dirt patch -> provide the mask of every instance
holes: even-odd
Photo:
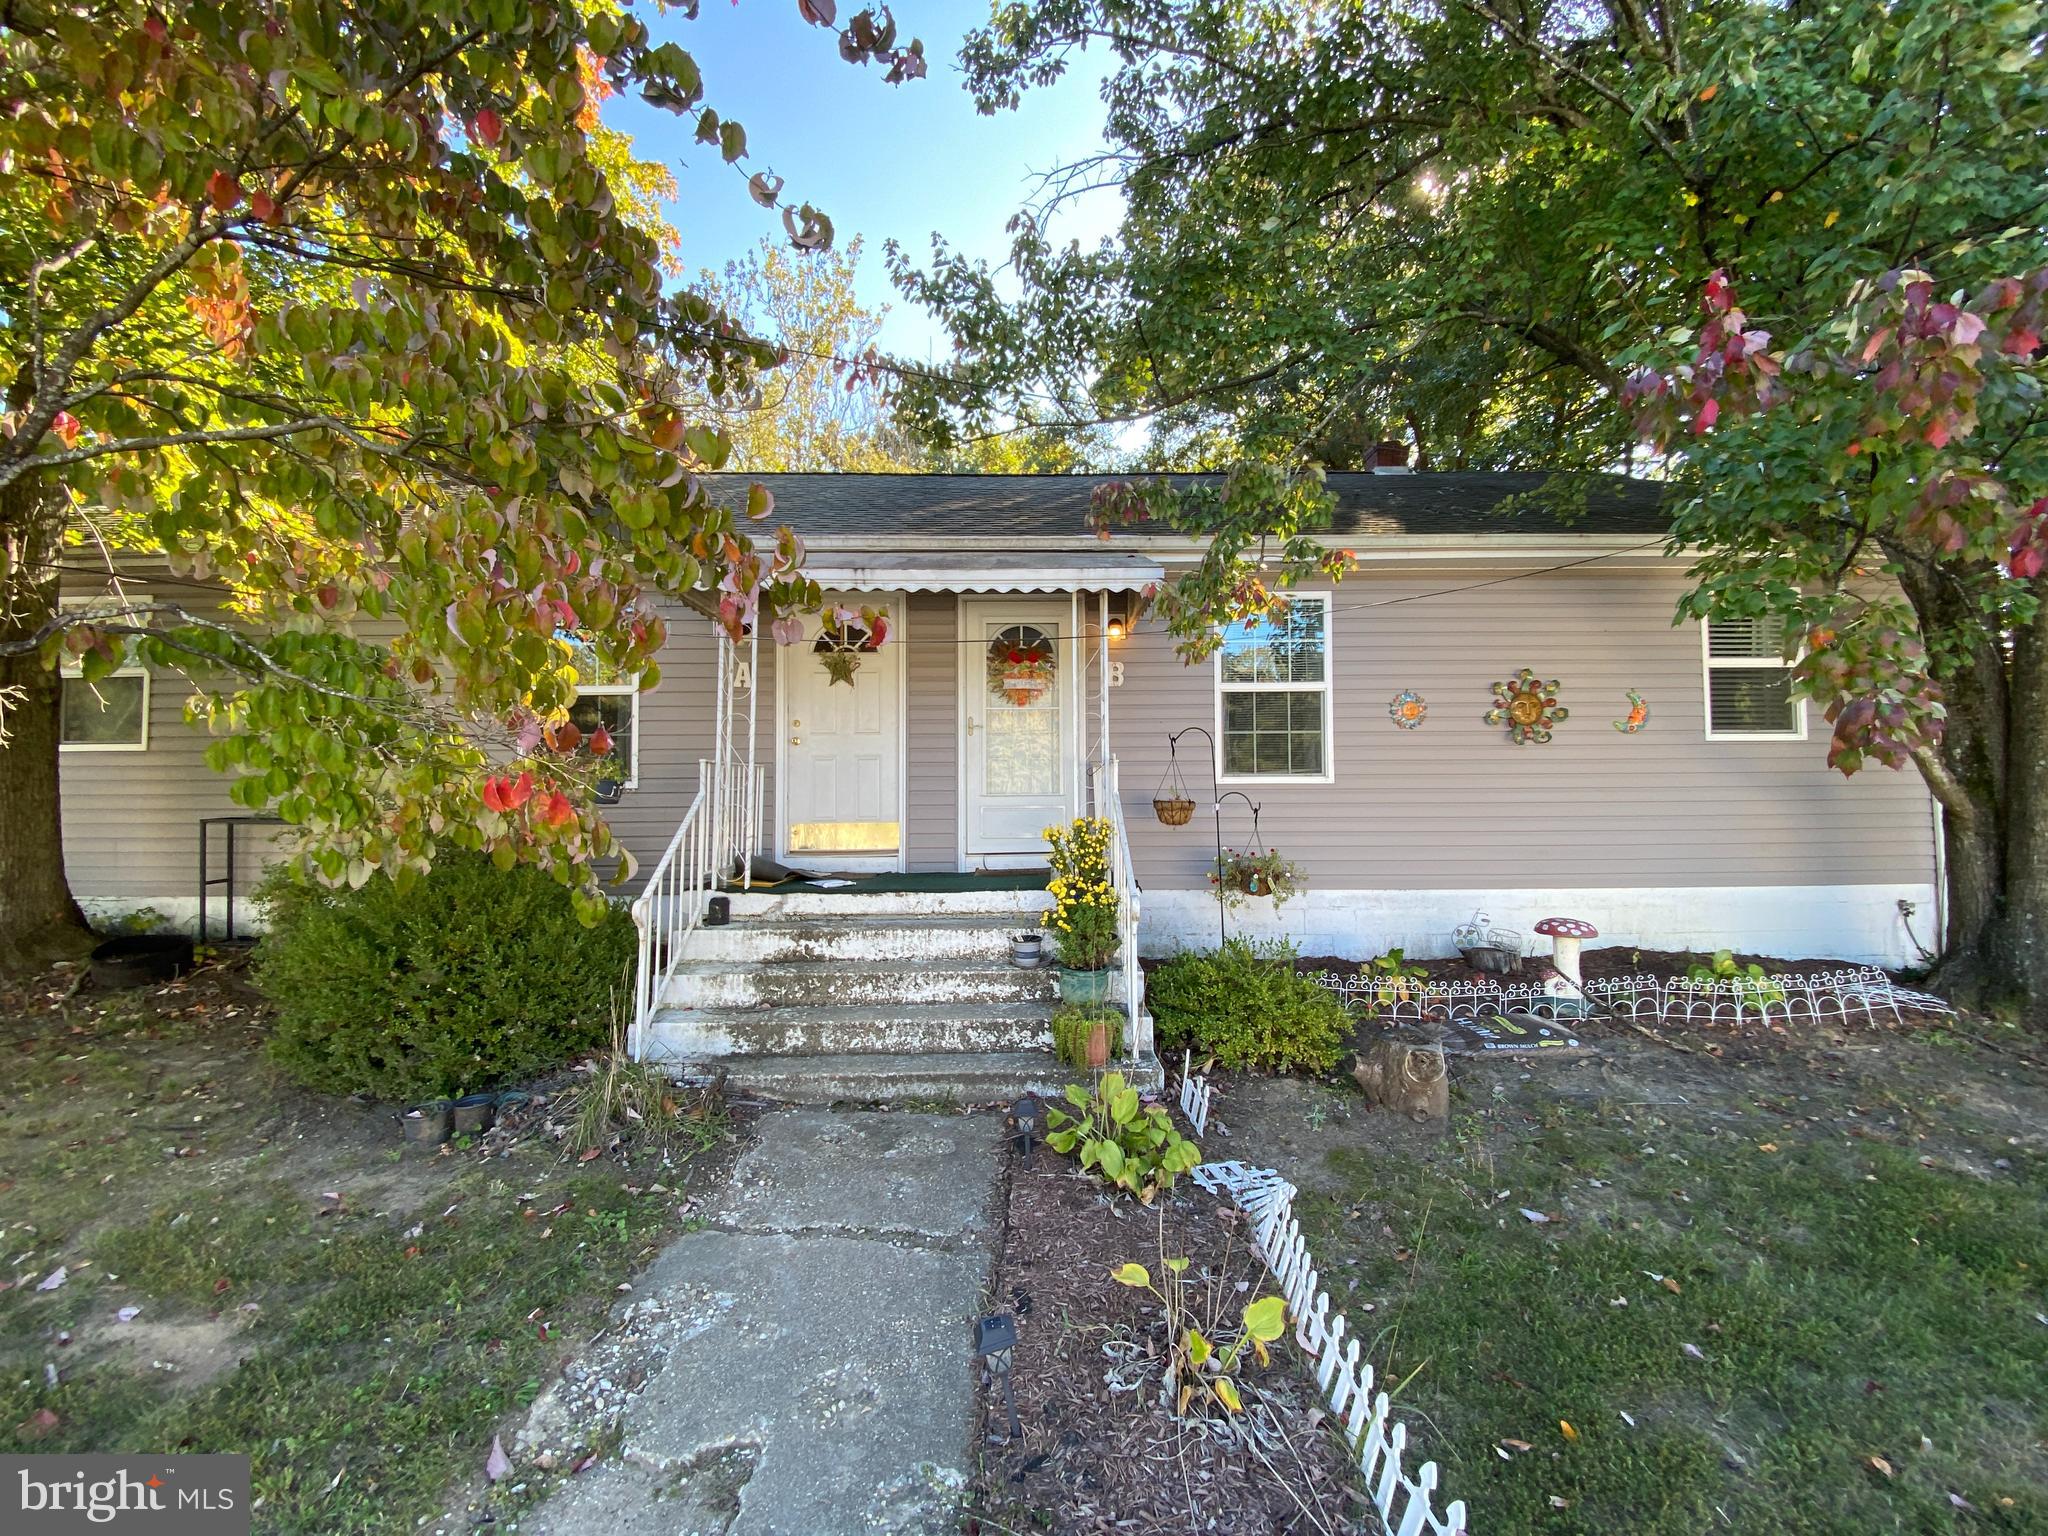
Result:
[[[1271,1286],[1234,1207],[1187,1184],[1151,1212],[1127,1199],[1111,1203],[1099,1184],[1042,1148],[1031,1166],[1016,1169],[1007,1197],[1007,1232],[995,1282],[996,1305],[1016,1315],[1019,1334],[1011,1373],[1022,1435],[985,1450],[968,1530],[1040,1529],[1076,1533],[1367,1531],[1365,1509],[1351,1465],[1328,1422],[1290,1334],[1274,1346],[1270,1366],[1246,1363],[1239,1373],[1245,1411],[1233,1415],[1214,1405],[1178,1418],[1161,1402],[1169,1340],[1158,1298],[1110,1279],[1112,1270],[1132,1261],[1163,1277],[1166,1259],[1186,1258],[1203,1331],[1228,1338],[1243,1307]],[[979,1438],[1007,1436],[1007,1419],[1000,1387],[985,1381]]]

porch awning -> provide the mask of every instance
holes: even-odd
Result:
[[[803,573],[830,591],[1005,592],[1137,591],[1164,579],[1164,568],[1155,560],[1135,553],[1046,551],[874,552],[854,551],[817,551],[806,561]]]

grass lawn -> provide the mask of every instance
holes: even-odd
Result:
[[[1331,1149],[1299,1206],[1332,1298],[1351,1315],[1411,1431],[1485,1536],[1594,1531],[1651,1533],[2048,1531],[2048,1148],[2041,1133],[2048,1077],[1977,1048],[1867,1035],[1849,1049],[1735,1064],[1622,1045],[1622,1070],[1470,1068],[1448,1141]]]
[[[0,1439],[6,1451],[206,1450],[252,1454],[258,1532],[408,1532],[477,1479],[500,1421],[529,1402],[567,1354],[599,1326],[628,1276],[681,1226],[674,1170],[624,1168],[609,1158],[567,1163],[546,1139],[433,1152],[401,1150],[390,1110],[303,1094],[279,1082],[259,1057],[261,1003],[205,975],[157,993],[65,1002],[48,990],[13,993],[0,1015]],[[62,1285],[40,1287],[62,1265]]]

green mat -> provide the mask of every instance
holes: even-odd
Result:
[[[851,894],[893,895],[985,891],[1024,891],[1045,889],[1049,875],[1043,868],[981,872],[886,873],[801,876],[768,887],[756,881],[755,890],[798,891],[817,888],[816,880],[845,881],[827,888]]]

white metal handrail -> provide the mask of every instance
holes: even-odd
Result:
[[[734,762],[722,768],[700,759],[698,787],[673,836],[631,908],[638,938],[633,1013],[628,1053],[635,1060],[643,1059],[648,1030],[665,990],[685,957],[688,939],[701,923],[708,898],[733,871],[748,871],[757,848],[761,814],[765,801],[765,769]]]
[[[1127,1021],[1125,1035],[1130,1059],[1149,1063],[1155,1055],[1148,1018],[1144,1008],[1144,979],[1138,953],[1140,890],[1135,874],[1120,797],[1118,760],[1114,756],[1100,757],[1090,766],[1095,813],[1109,822],[1112,830],[1108,852],[1110,886],[1118,899],[1120,990]]]

